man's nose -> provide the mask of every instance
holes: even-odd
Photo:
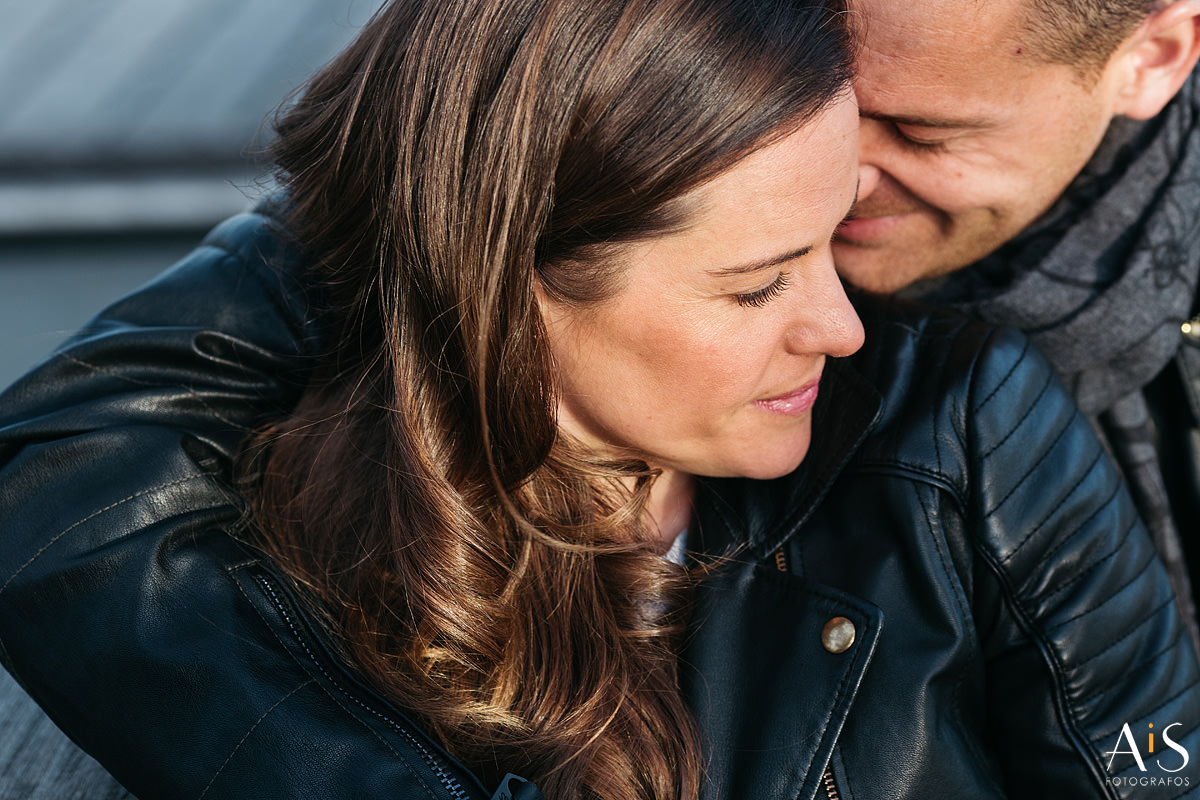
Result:
[[[870,119],[860,117],[859,140],[859,176],[858,199],[862,200],[869,196],[880,184],[882,172],[877,160],[876,140],[879,134],[877,130],[878,122]]]
[[[871,195],[875,190],[879,186],[882,172],[879,168],[871,164],[862,161],[860,156],[858,191],[858,200],[860,201]]]

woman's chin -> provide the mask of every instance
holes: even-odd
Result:
[[[747,451],[744,457],[739,459],[737,463],[729,465],[728,470],[722,477],[737,477],[758,480],[771,480],[785,476],[795,471],[806,457],[809,447],[809,438],[806,434],[802,440],[789,443],[773,442],[771,446]]]

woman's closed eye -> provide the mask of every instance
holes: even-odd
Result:
[[[789,284],[788,273],[780,273],[770,284],[753,292],[734,295],[738,305],[745,307],[762,307],[783,292]]]

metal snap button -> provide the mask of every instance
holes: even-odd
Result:
[[[856,629],[853,623],[848,619],[840,616],[830,619],[824,626],[821,636],[823,647],[832,654],[840,654],[845,652],[853,645],[856,635]]]

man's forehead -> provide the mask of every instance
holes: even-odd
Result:
[[[974,0],[850,0],[854,11],[862,15],[860,33],[862,39],[856,92],[864,116],[919,127],[944,128],[981,128],[991,126],[1021,91],[1021,79],[1040,66],[1023,52],[1017,14],[1021,0],[996,0],[981,5]]]
[[[944,26],[952,28],[969,29],[974,26],[981,28],[994,28],[998,22],[1021,20],[1030,0],[847,0],[848,8],[863,21],[869,22],[875,18],[886,19],[890,13],[911,21],[926,23],[931,27]]]
[[[850,7],[858,18],[858,29],[863,47],[871,54],[888,59],[922,58],[936,59],[950,63],[973,60],[988,54],[1006,55],[1019,48],[1023,30],[1021,9],[1024,0],[926,0],[849,0]]]

